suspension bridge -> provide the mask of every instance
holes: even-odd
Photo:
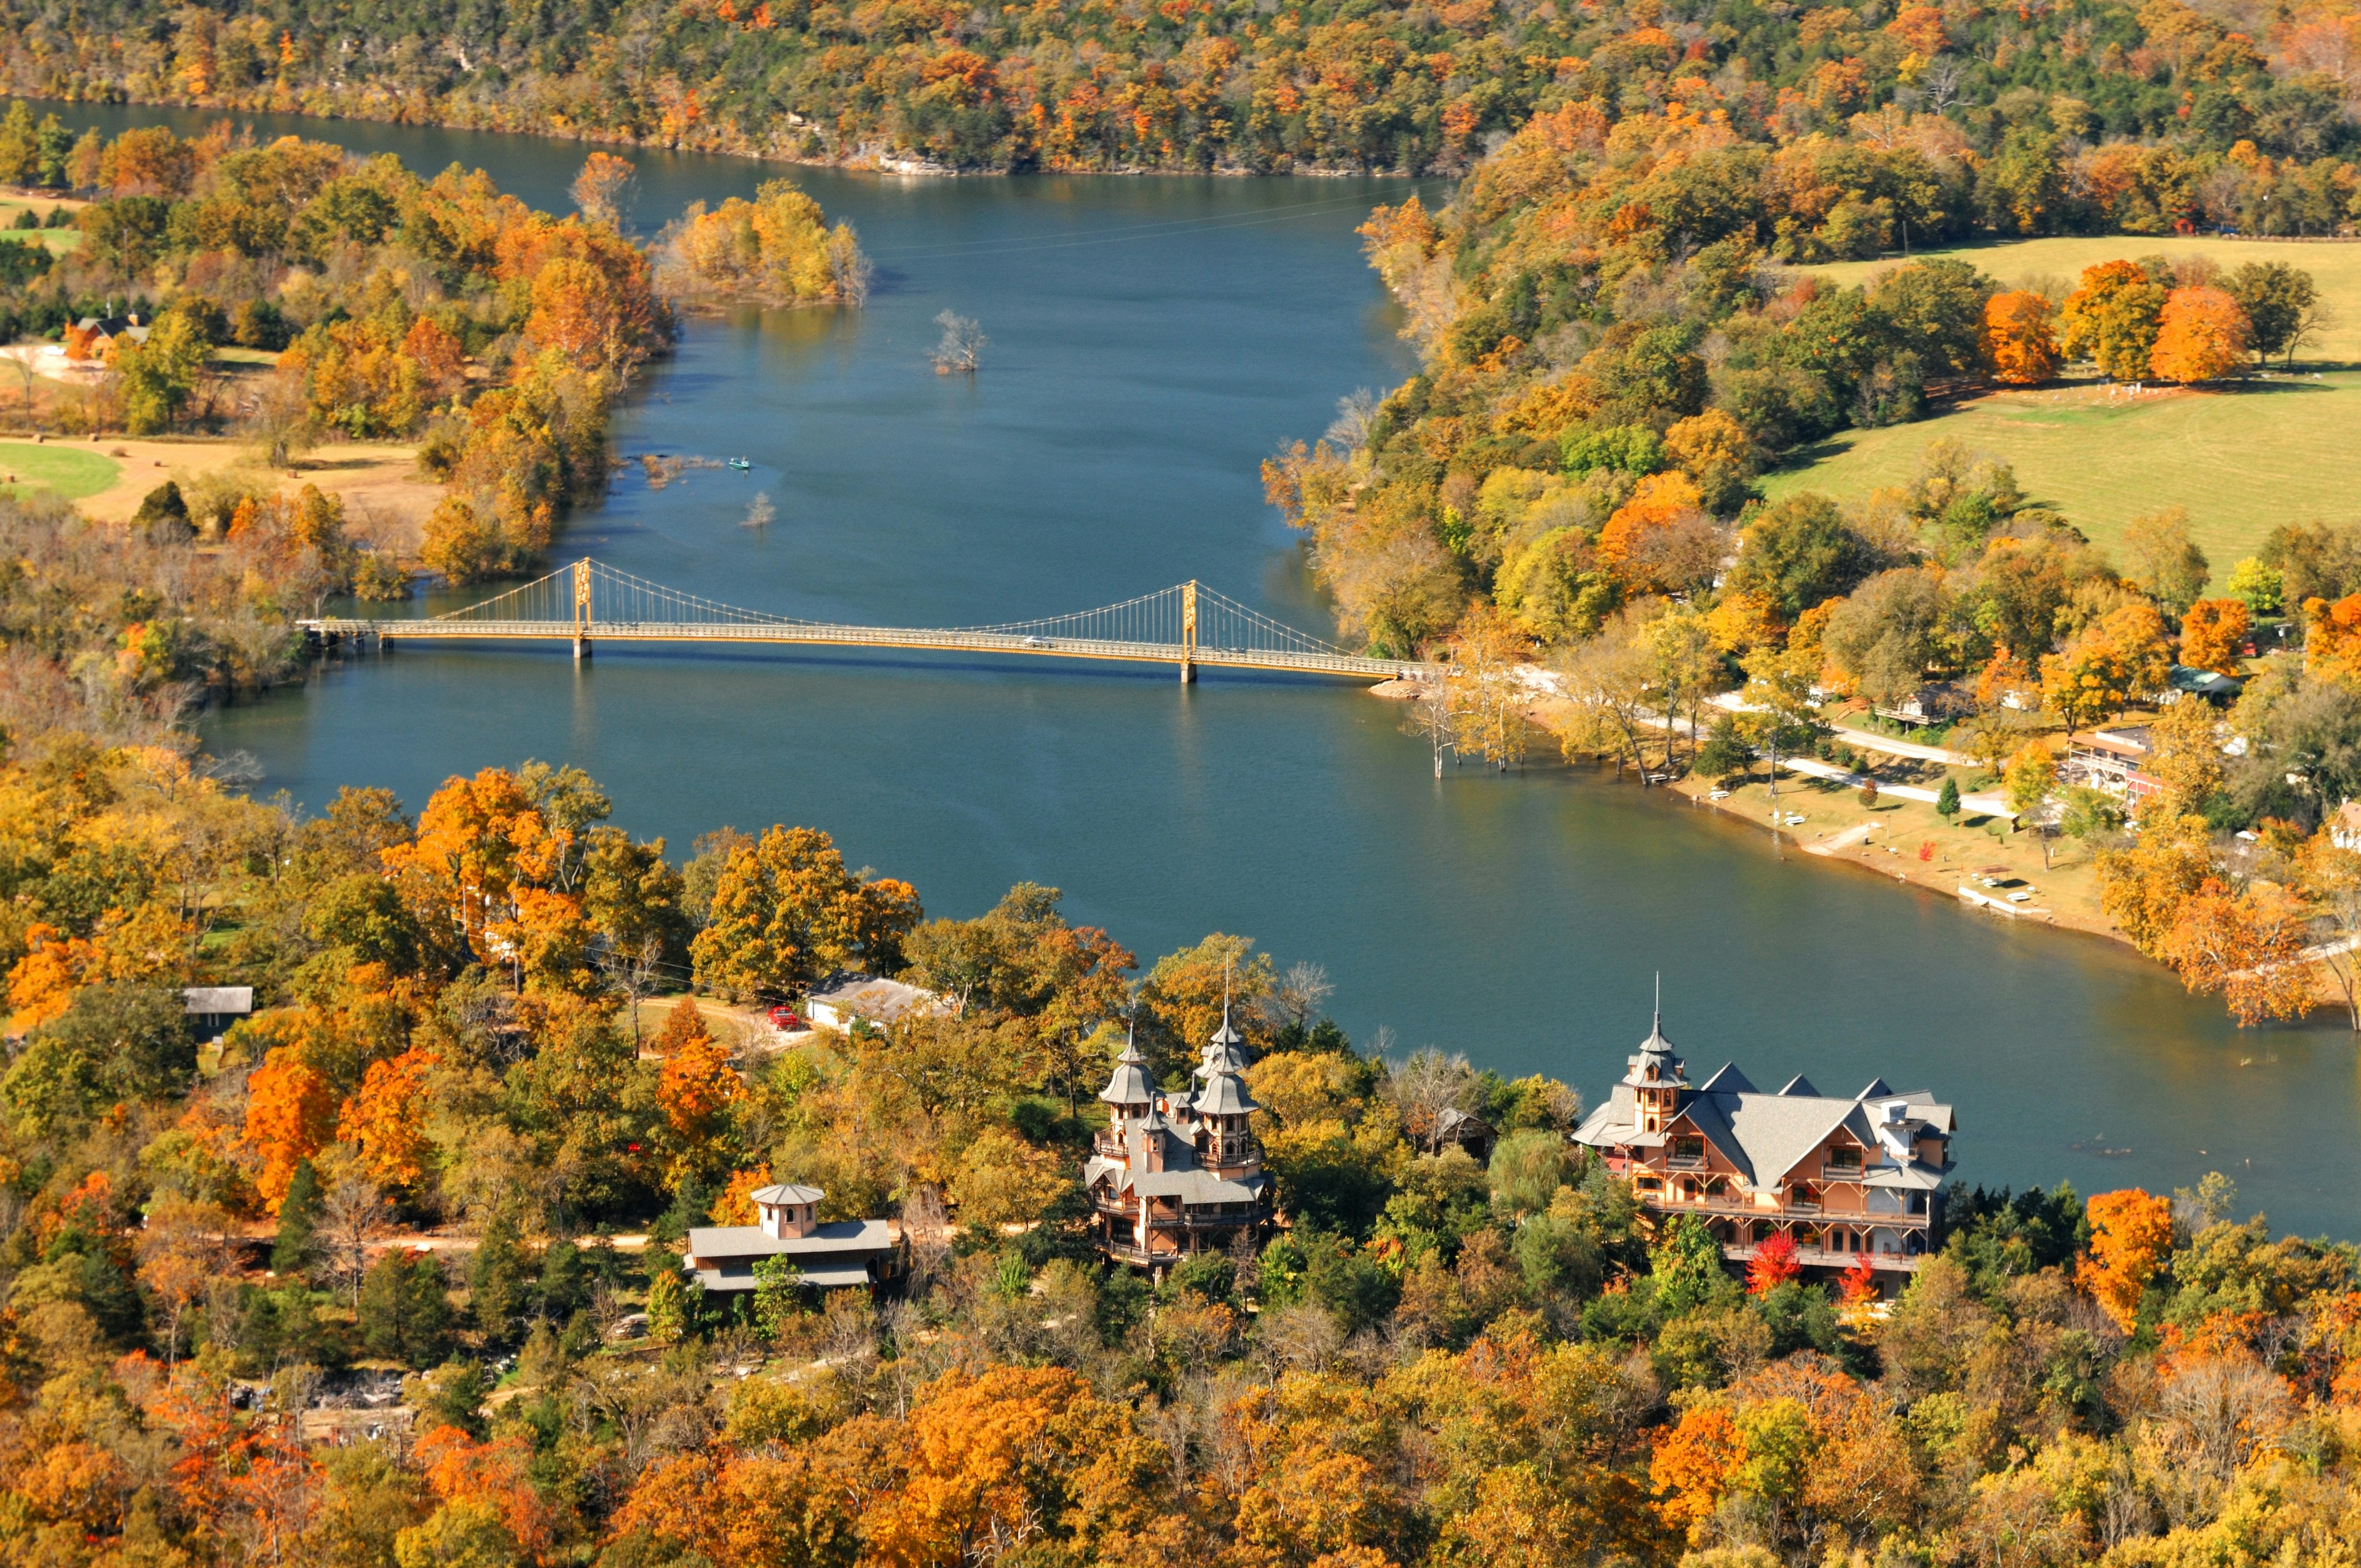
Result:
[[[300,622],[308,638],[322,644],[375,641],[380,649],[418,640],[570,641],[576,659],[588,659],[597,642],[741,643],[882,648],[1173,664],[1184,684],[1194,682],[1199,666],[1301,672],[1377,681],[1421,673],[1422,663],[1355,654],[1270,618],[1192,581],[1096,609],[1025,621],[946,629],[864,626],[792,618],[719,603],[586,559],[475,605],[428,619],[317,618]]]

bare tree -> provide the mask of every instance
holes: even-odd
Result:
[[[1318,1017],[1334,989],[1323,966],[1301,960],[1291,966],[1262,1003],[1267,1013],[1279,1026],[1308,1029]]]
[[[981,354],[988,340],[974,319],[961,316],[947,309],[933,319],[944,331],[931,356],[938,374],[972,374],[979,368]]]
[[[357,1310],[359,1290],[367,1269],[366,1244],[383,1225],[390,1212],[378,1185],[349,1166],[331,1177],[324,1199],[316,1234],[325,1241],[332,1273],[346,1281],[354,1309]]]
[[[864,304],[873,279],[874,266],[860,247],[855,232],[850,224],[840,222],[830,233],[828,247],[828,260],[838,302],[856,307]]]
[[[663,954],[662,939],[652,935],[643,938],[635,948],[610,948],[598,954],[598,961],[615,991],[625,998],[631,1020],[635,1054],[642,1043],[640,1003],[654,990]]]
[[[741,520],[741,526],[756,529],[767,527],[775,518],[775,509],[767,492],[758,492],[750,503],[744,517]]]
[[[903,1232],[911,1252],[912,1265],[911,1294],[916,1295],[923,1289],[925,1281],[938,1272],[950,1255],[948,1212],[940,1190],[930,1183],[920,1183],[905,1198],[902,1207]]]
[[[1442,1114],[1446,1111],[1466,1109],[1463,1103],[1474,1087],[1477,1076],[1464,1052],[1448,1055],[1430,1045],[1414,1053],[1403,1063],[1392,1065],[1384,1093],[1402,1113],[1405,1127],[1430,1154],[1437,1147]]]
[[[1341,451],[1351,452],[1365,446],[1378,407],[1378,399],[1369,389],[1362,388],[1339,400],[1337,416],[1325,432],[1323,439]]]

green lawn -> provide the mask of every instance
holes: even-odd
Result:
[[[75,448],[10,442],[0,444],[0,491],[17,497],[34,491],[51,493],[70,500],[80,499],[106,489],[115,482],[121,469],[118,463],[97,454]]]
[[[2183,506],[2221,583],[2231,566],[2282,521],[2361,521],[2361,373],[2326,368],[2361,363],[2361,245],[2290,244],[2194,237],[2113,236],[2010,241],[1921,254],[1958,256],[2005,285],[2074,279],[2083,268],[2107,259],[2204,255],[2226,269],[2257,258],[2291,264],[2311,272],[2335,313],[2335,323],[2302,352],[2296,381],[2279,372],[2233,389],[2111,399],[2103,383],[2085,382],[1976,398],[1931,421],[1887,429],[1843,432],[1763,481],[1772,497],[1814,488],[1845,499],[1908,480],[1928,442],[1951,437],[2012,464],[2033,502],[2056,509],[2101,545],[2112,544],[2129,518],[2169,506]],[[1810,269],[1842,284],[1859,283],[1899,262],[1893,258]]]
[[[1950,437],[2010,462],[2032,503],[2056,509],[2103,547],[2111,544],[2132,517],[2176,504],[2188,510],[2194,536],[2214,566],[2216,585],[2280,522],[2361,521],[2361,372],[2331,372],[2320,379],[2257,381],[2226,391],[2183,391],[2112,400],[2103,385],[2085,384],[1982,396],[1933,420],[1869,431],[1846,431],[1799,456],[1807,460],[1766,477],[1763,487],[1773,499],[1806,488],[1850,499],[1882,486],[1906,485],[1928,443]]]

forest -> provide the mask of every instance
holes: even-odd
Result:
[[[1766,149],[1818,137],[1867,152],[1890,144],[1874,127],[1891,113],[1942,118],[1982,203],[1976,220],[2030,234],[2110,221],[2147,233],[2229,216],[2275,233],[2325,232],[2345,218],[2353,194],[2354,13],[2335,2],[2265,7],[2113,0],[1792,6],[1738,0],[1389,4],[1377,0],[1044,0],[994,8],[803,0],[611,0],[579,7],[287,0],[229,10],[124,0],[10,0],[0,78],[24,95],[172,103],[401,120],[865,165],[907,161],[960,169],[1464,171],[1533,116],[1584,104],[1613,120],[1676,109]],[[1847,173],[1859,201],[1939,202],[1950,171],[1927,170],[1904,193]]]
[[[822,831],[715,829],[678,859],[620,828],[595,780],[539,762],[449,779],[413,817],[381,790],[346,790],[316,817],[249,797],[172,745],[115,745],[63,729],[14,734],[0,776],[9,1061],[0,1082],[0,1561],[22,1564],[743,1565],[1139,1563],[1148,1553],[1258,1568],[1455,1564],[2348,1564],[2361,1526],[2361,1257],[2352,1245],[2274,1237],[2218,1175],[2180,1193],[1954,1190],[1944,1247],[1885,1301],[1864,1266],[1817,1280],[1769,1248],[1740,1277],[1695,1220],[1656,1221],[1567,1134],[1581,1096],[1544,1078],[1507,1082],[1431,1048],[1395,1061],[1360,1050],[1326,1017],[1324,977],[1223,933],[1143,967],[1110,933],[1069,923],[1055,889],[1022,885],[978,918],[928,918],[909,884],[849,868]],[[1098,1115],[1092,1098],[1126,1028],[1169,1079],[1225,1013],[1242,1026],[1280,1227],[1154,1279],[1097,1258],[1076,1174]],[[749,1190],[781,1178],[822,1187],[824,1215],[896,1217],[911,1263],[901,1288],[818,1294],[782,1274],[726,1311],[681,1283],[686,1228],[747,1219]],[[773,999],[846,967],[901,975],[957,1001],[956,1012],[771,1048],[668,992]],[[254,1014],[201,1043],[177,988],[251,983]],[[1442,1110],[1472,1107],[1500,1132],[1485,1163],[1436,1135]]]

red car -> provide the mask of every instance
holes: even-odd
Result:
[[[785,1032],[794,1032],[803,1030],[806,1026],[805,1021],[791,1005],[778,1005],[768,1010],[768,1019],[774,1026]]]

